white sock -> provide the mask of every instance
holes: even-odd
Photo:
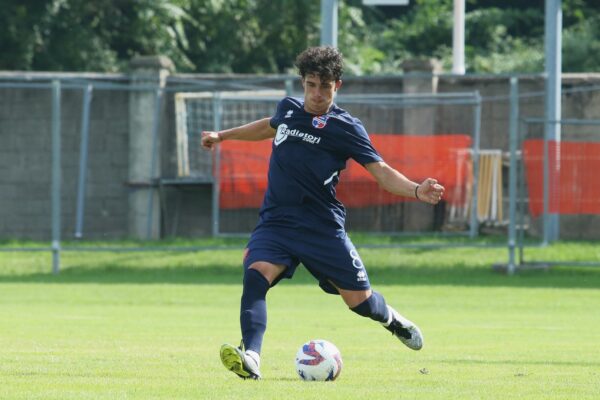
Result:
[[[248,356],[256,363],[257,367],[260,367],[260,356],[257,352],[250,350],[246,350],[245,353]]]
[[[381,323],[384,327],[388,327],[391,323],[393,319],[393,314],[392,310],[393,310],[388,304],[387,307],[389,316],[388,317],[388,321],[384,323],[383,322]]]

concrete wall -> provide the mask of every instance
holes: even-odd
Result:
[[[51,103],[50,89],[0,88],[0,237],[42,239],[50,239]],[[126,90],[106,90],[94,89],[90,116],[90,137],[84,238],[144,237],[143,233],[131,229],[132,195],[141,189],[131,178],[132,134],[152,137],[145,127],[142,132],[134,132],[136,124],[132,124],[132,111],[136,120],[153,118],[154,110],[149,102],[145,113],[130,106],[134,92]],[[436,78],[437,91],[442,93],[479,91],[484,98],[481,125],[481,148],[508,150],[508,105],[509,78],[505,76],[464,76],[440,75]],[[154,207],[160,207],[157,235],[201,236],[211,233],[211,196],[209,187],[177,189],[170,186],[164,190],[162,200],[154,198]],[[74,233],[82,103],[82,89],[65,89],[62,93],[62,164],[63,238],[72,237]],[[244,75],[222,75],[172,74],[173,79],[165,83],[167,89],[173,86],[196,85],[200,82],[211,82],[213,89],[231,89],[231,82],[247,82],[284,90],[286,77],[278,76],[257,77]],[[166,91],[164,107],[161,111],[159,177],[174,177],[177,171],[175,149],[175,118],[172,92]],[[364,93],[402,93],[407,83],[407,76],[386,77],[346,77],[341,94]],[[563,96],[563,117],[600,119],[600,91]],[[353,106],[352,112],[361,118],[369,130],[375,132],[408,129],[405,125],[406,116],[392,110],[363,113],[360,106]],[[472,115],[463,109],[443,106],[437,109],[435,132],[461,133],[472,124]],[[600,238],[598,217],[564,217],[563,237]],[[77,79],[98,82],[130,83],[128,75],[66,74],[27,74],[29,78],[41,79],[58,77],[67,82]],[[544,100],[542,96],[520,99],[521,115],[542,117]],[[600,75],[565,75],[563,80],[567,88],[600,84]],[[520,92],[543,92],[544,83],[540,76],[523,76],[520,80]],[[0,81],[22,83],[26,74],[0,73]],[[295,78],[293,84],[295,92],[301,89]],[[146,185],[157,177],[147,175]],[[145,185],[146,194],[154,192]],[[147,195],[138,204],[146,204]]]
[[[51,97],[49,89],[0,89],[0,230],[0,236],[39,239],[50,237],[50,198],[51,166]],[[121,206],[127,195],[127,189],[123,184],[127,176],[128,92],[95,92],[90,117],[90,128],[87,196],[86,230],[98,232],[107,237],[124,234],[127,224],[127,209]],[[82,90],[67,89],[62,91],[62,173],[63,229],[65,236],[72,236],[74,232],[79,155],[82,100]]]

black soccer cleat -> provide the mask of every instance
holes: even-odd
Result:
[[[419,328],[412,322],[405,318],[396,311],[392,307],[388,306],[388,310],[392,317],[392,321],[389,325],[384,327],[400,340],[405,345],[411,349],[416,350],[420,350],[423,346],[423,336]]]

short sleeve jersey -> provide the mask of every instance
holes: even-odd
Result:
[[[339,181],[341,172],[346,166],[346,161],[351,158],[363,165],[373,162],[382,161],[381,157],[374,148],[365,129],[359,120],[334,104],[327,114],[317,116],[304,111],[304,99],[287,97],[279,102],[275,115],[270,119],[270,125],[277,131],[273,141],[268,174],[268,186],[260,213],[261,222],[292,227],[301,227],[320,230],[343,230],[345,222],[345,208],[336,197],[336,186]]]

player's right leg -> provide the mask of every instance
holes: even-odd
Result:
[[[260,358],[257,353],[249,351],[244,349],[243,340],[239,347],[235,347],[229,344],[222,344],[220,351],[220,357],[223,364],[227,369],[233,372],[243,379],[253,379],[257,380],[261,378],[261,374],[259,369],[260,363]]]

